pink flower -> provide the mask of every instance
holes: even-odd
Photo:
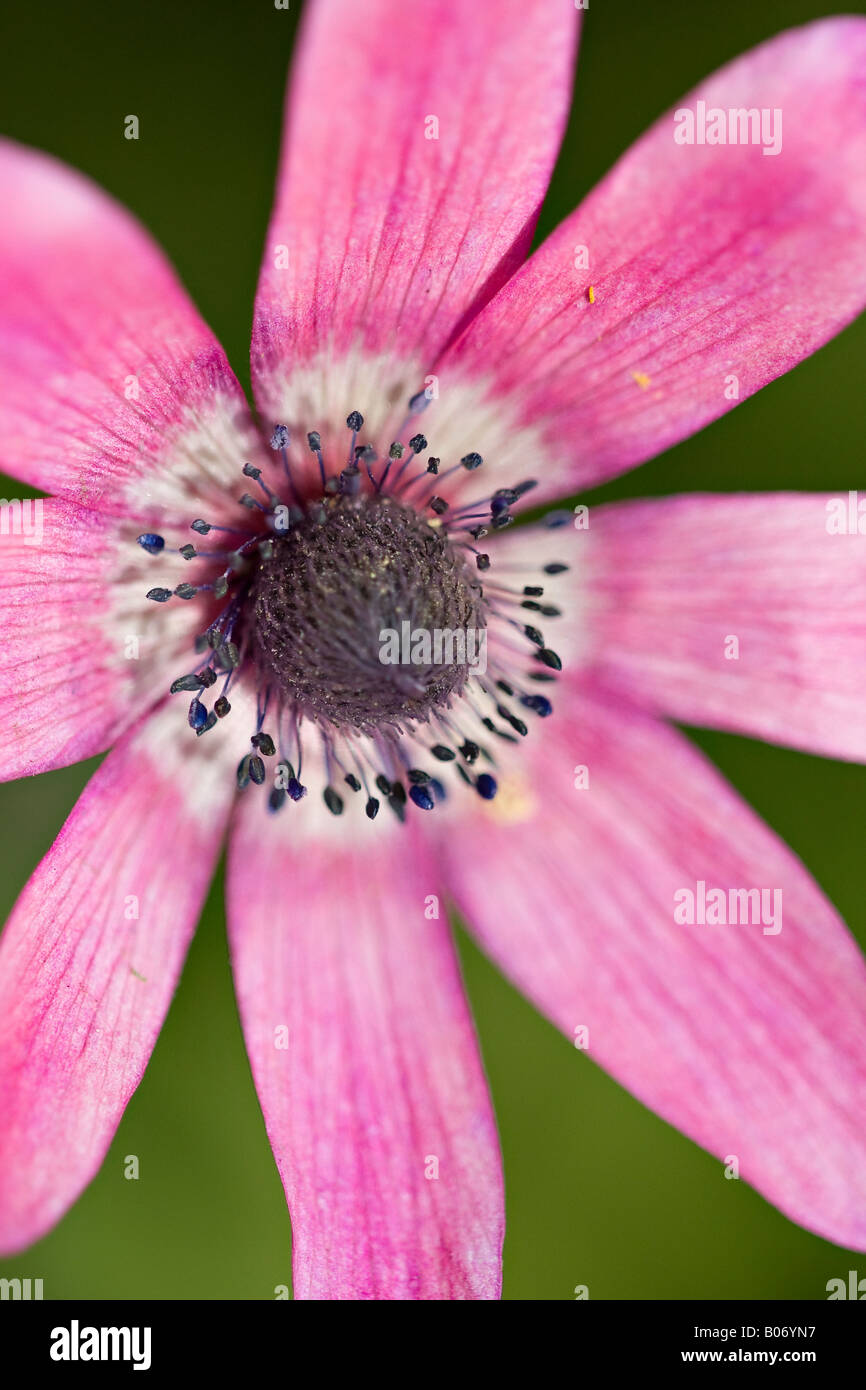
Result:
[[[863,961],[840,919],[801,865],[665,717],[731,729],[839,758],[866,757],[866,560],[857,536],[833,535],[824,496],[689,496],[593,508],[589,529],[505,526],[534,479],[533,505],[614,476],[698,430],[819,347],[866,301],[866,21],[838,18],[781,35],[710,78],[680,109],[736,113],[724,143],[681,143],[668,112],[524,265],[567,111],[577,14],[568,4],[318,0],[310,7],[291,89],[282,164],[256,304],[251,360],[260,424],[253,420],[224,355],[143,229],[80,176],[14,143],[0,145],[0,368],[3,468],[46,492],[41,535],[3,535],[3,775],[15,778],[112,749],[18,901],[0,947],[0,1247],[17,1251],[45,1233],[94,1176],[154,1044],[227,831],[230,948],[250,1062],[293,1219],[296,1297],[495,1298],[499,1293],[504,1201],[495,1123],[446,919],[451,900],[495,961],[562,1030],[646,1104],[727,1163],[793,1219],[844,1245],[866,1249]],[[487,633],[487,674],[464,663],[387,666],[375,646],[386,619]],[[781,149],[744,140],[749,110],[782,112]]]

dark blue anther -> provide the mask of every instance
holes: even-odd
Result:
[[[380,803],[377,798],[370,797],[366,802],[365,811],[366,816],[371,820],[375,819],[379,811]]]
[[[323,798],[326,806],[333,815],[338,816],[342,814],[344,807],[344,803],[342,798],[333,787],[327,786],[323,793]]]
[[[172,596],[172,592],[164,588],[153,588],[146,593],[146,598],[154,602],[163,603],[167,602]]]
[[[552,703],[544,696],[535,694],[522,696],[520,702],[524,707],[529,709],[541,717],[548,717],[553,711]]]
[[[358,410],[354,410],[347,416],[346,423],[348,428],[354,432],[359,431],[363,425],[364,421],[363,415]]]
[[[570,567],[567,564],[559,562],[551,562],[543,567],[543,572],[550,575],[557,575],[568,571]]]
[[[494,778],[490,774],[484,773],[479,775],[475,784],[478,793],[484,800],[491,800],[495,797],[497,790],[497,784]]]
[[[165,545],[164,538],[160,535],[153,533],[143,533],[137,537],[138,542],[149,554],[157,554],[163,550]]]
[[[280,451],[288,446],[290,437],[288,428],[285,425],[277,424],[274,429],[270,441],[270,447],[275,451]]]
[[[257,756],[252,756],[249,760],[249,775],[251,780],[257,785],[261,785],[265,782],[266,771],[263,759]]]
[[[287,791],[292,800],[297,802],[307,795],[307,788],[301,784],[297,777],[291,777],[287,786]]]
[[[412,785],[409,791],[409,795],[414,804],[421,809],[426,810],[432,810],[435,805],[434,799],[427,787],[422,785]]]
[[[319,431],[310,431],[307,435],[308,446],[311,452],[315,454],[321,449],[321,437]]]
[[[202,535],[208,535],[211,529],[212,529],[210,524],[201,519],[196,519],[191,525],[191,529]]]
[[[423,434],[419,433],[410,438],[409,443],[410,448],[415,454],[419,454],[427,449],[429,443]]]
[[[208,717],[208,713],[204,705],[197,699],[193,699],[190,704],[188,716],[189,726],[196,730],[201,729],[204,725]]]
[[[475,452],[471,452],[462,457],[460,461],[463,467],[468,471],[473,471],[482,465],[483,459],[479,453]]]
[[[217,716],[213,711],[209,713],[205,722],[201,727],[196,729],[196,735],[199,737],[214,727],[217,722]]]

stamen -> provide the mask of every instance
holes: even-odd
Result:
[[[321,437],[318,431],[312,431],[307,434],[308,445],[311,451],[316,457],[319,465],[321,485],[324,490],[326,480],[325,469],[321,443]]]
[[[352,432],[352,438],[351,449],[354,450],[357,435],[364,423],[364,417],[359,411],[353,410],[348,416],[345,423]],[[350,451],[350,458],[353,456]]]
[[[275,426],[270,442],[271,449],[280,454],[289,489],[297,505],[303,505],[292,475],[288,452],[288,448],[290,441],[290,434],[288,428],[281,424]]]
[[[390,468],[393,462],[402,458],[404,450],[402,443],[395,441],[390,444],[388,462],[377,486],[377,491],[381,492],[387,480]]]

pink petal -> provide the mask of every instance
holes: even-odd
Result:
[[[96,772],[53,846],[24,889],[0,942],[0,1252],[17,1251],[43,1235],[63,1214],[98,1170],[126,1105],[141,1078],[169,1004],[215,863],[234,783],[231,765],[220,745],[192,738],[175,705],[169,703],[125,739]]]
[[[452,827],[443,844],[444,866],[457,904],[494,960],[578,1046],[587,1041],[577,1030],[588,1029],[588,1053],[642,1101],[724,1162],[736,1154],[740,1174],[792,1219],[845,1246],[866,1248],[866,1105],[866,967],[856,944],[801,864],[680,734],[611,697],[563,692],[534,761],[503,786],[503,801],[474,811],[472,827]],[[680,925],[673,919],[678,889],[698,894],[700,880],[710,889],[779,889],[781,931],[767,934],[764,924]],[[775,903],[770,895],[763,923],[771,926]]]
[[[475,320],[463,340],[432,369],[439,377],[443,410],[459,407],[473,391],[498,406],[496,435],[473,446],[502,459],[510,437],[522,438],[523,468],[528,449],[543,456],[547,495],[599,482],[649,458],[700,429],[816,350],[854,317],[866,301],[866,20],[848,17],[823,21],[783,34],[724,68],[693,92],[678,107],[781,109],[782,152],[766,156],[758,144],[688,145],[675,143],[672,111],[659,120]]]
[[[309,8],[288,96],[285,136],[276,202],[265,249],[256,307],[252,360],[257,401],[266,418],[321,431],[327,447],[329,431],[356,408],[376,425],[422,386],[433,359],[455,332],[504,282],[526,255],[568,112],[578,15],[573,4],[549,5],[543,0],[509,0],[408,4],[400,0],[318,0]]]
[[[194,666],[193,635],[201,628],[201,615],[194,604],[154,605],[144,595],[165,578],[165,568],[136,544],[137,526],[66,502],[48,499],[22,504],[19,534],[0,534],[0,628],[4,656],[0,668],[0,779],[4,780],[72,763],[104,750],[135,717],[167,693],[171,680]]]
[[[585,534],[584,596],[579,606],[588,611],[598,670],[633,701],[688,723],[724,728],[834,757],[866,760],[866,537],[857,533],[856,495],[853,512],[847,496],[772,495],[686,496],[593,509],[590,530]],[[838,516],[847,533],[833,532]]]
[[[0,234],[0,468],[30,484],[106,512],[157,518],[165,512],[189,523],[206,506],[225,508],[224,488],[235,481],[253,444],[243,394],[218,343],[199,317],[164,258],[138,222],[85,178],[46,156],[8,141],[0,141],[0,201],[5,209]]]
[[[283,1181],[292,1217],[295,1298],[304,1299],[491,1299],[499,1296],[503,1196],[495,1124],[441,898],[438,919],[428,916],[440,883],[430,854],[413,830],[356,819],[362,808],[353,805],[352,835],[335,840],[335,821],[317,829],[318,808],[310,801],[268,819],[259,801],[247,802],[229,845],[228,906],[233,966],[245,1038],[270,1140]]]

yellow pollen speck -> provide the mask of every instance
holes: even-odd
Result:
[[[631,372],[632,377],[641,389],[646,390],[651,383],[651,378],[646,374],[642,372]]]
[[[538,803],[527,778],[519,772],[513,772],[498,778],[498,789],[494,799],[482,804],[483,813],[499,824],[514,824],[529,820],[537,811]]]
[[[588,299],[590,304],[595,303],[595,294],[594,287],[590,285],[587,292]]]

